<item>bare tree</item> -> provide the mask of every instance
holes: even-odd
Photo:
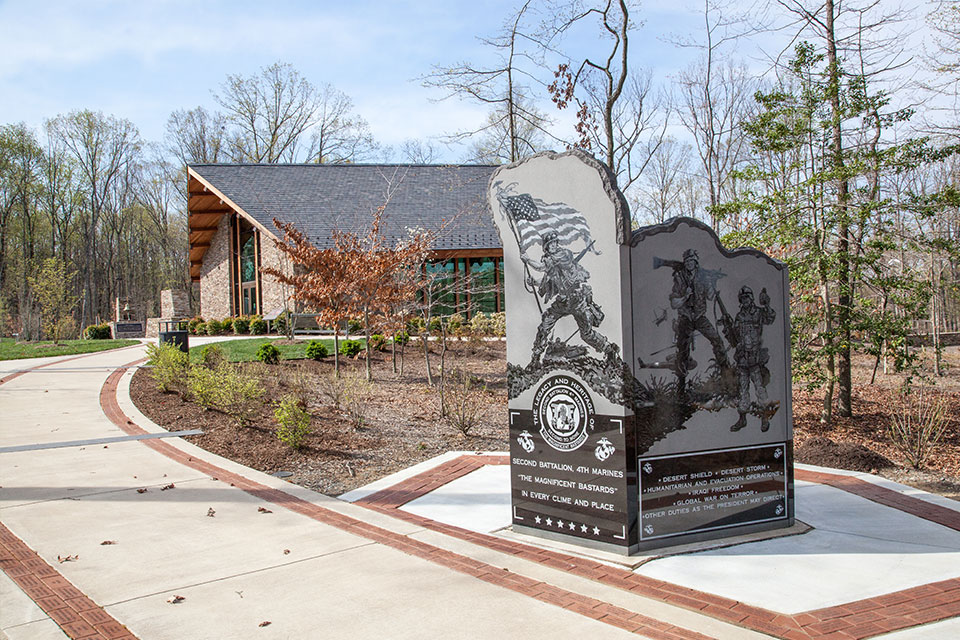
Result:
[[[960,70],[960,0],[932,0],[932,9],[925,19],[934,32],[931,39],[932,51],[926,51],[924,57],[927,65],[936,75],[933,81],[925,83],[924,88],[939,96],[942,104],[936,104],[932,110],[937,113],[944,116],[928,123],[932,130],[952,136],[955,144],[960,138]]]
[[[492,164],[506,163],[530,156],[541,150],[548,148],[549,140],[544,132],[548,124],[547,116],[538,109],[521,93],[517,93],[514,100],[514,108],[524,113],[525,117],[514,123],[512,130],[508,109],[504,107],[494,109],[487,117],[487,125],[477,133],[466,159],[469,162]]]
[[[316,114],[316,122],[311,130],[310,141],[305,156],[307,162],[326,163],[338,163],[363,161],[369,159],[379,148],[373,137],[365,120],[353,112],[353,103],[349,96],[326,83],[317,95],[318,107]]]
[[[752,96],[758,86],[745,65],[727,57],[729,49],[736,45],[749,29],[744,18],[733,11],[730,3],[722,0],[703,0],[703,26],[702,37],[674,40],[678,46],[701,51],[699,59],[679,74],[679,116],[682,123],[692,136],[699,159],[709,201],[711,225],[719,233],[720,217],[717,206],[732,197],[731,174],[744,157],[747,147],[740,126],[755,110]]]
[[[226,119],[234,126],[229,144],[232,160],[239,162],[267,162],[292,161],[303,136],[316,121],[321,101],[314,86],[289,64],[278,62],[261,69],[259,73],[252,76],[228,75],[219,93],[214,93],[214,99],[224,110]]]
[[[574,103],[578,106],[576,132],[579,137],[575,146],[588,150],[597,149],[606,164],[617,177],[619,188],[626,191],[637,181],[666,135],[667,122],[665,101],[653,93],[650,73],[630,70],[628,59],[629,37],[635,26],[630,16],[631,6],[627,0],[607,0],[595,6],[586,6],[582,0],[575,0],[557,8],[555,21],[547,28],[550,41],[557,40],[576,25],[591,19],[598,20],[601,31],[609,45],[604,57],[585,57],[581,61],[561,63],[555,73],[556,79],[549,87],[554,102],[561,110]]]
[[[165,137],[169,151],[184,165],[191,163],[214,163],[222,161],[226,153],[226,120],[223,115],[217,112],[212,113],[201,107],[190,110],[177,110],[171,113],[166,125]]]
[[[642,211],[649,222],[660,223],[671,217],[681,214],[684,195],[685,181],[689,170],[690,148],[689,144],[682,144],[671,138],[666,138],[653,156],[641,181],[637,202],[634,207],[634,211]]]
[[[483,67],[464,61],[450,67],[434,66],[433,72],[421,78],[424,86],[445,89],[448,93],[446,97],[463,96],[489,106],[492,110],[485,123],[476,128],[459,131],[448,137],[455,142],[481,134],[492,135],[493,139],[503,139],[503,144],[496,144],[497,156],[512,162],[541,149],[537,145],[541,140],[531,132],[551,137],[546,128],[547,122],[541,113],[537,112],[523,96],[530,93],[529,83],[539,84],[537,78],[519,64],[524,60],[535,66],[537,62],[529,51],[527,45],[538,44],[525,28],[524,22],[533,0],[526,0],[519,10],[506,20],[499,34],[489,39],[482,38],[481,42],[495,51],[498,60],[492,67]]]
[[[89,324],[99,308],[99,296],[93,278],[99,236],[98,229],[105,215],[115,210],[118,183],[125,179],[127,170],[139,153],[141,144],[137,128],[127,120],[85,110],[59,116],[47,122],[48,135],[60,142],[78,163],[86,196],[86,209],[83,213],[81,231],[84,248],[83,260],[80,266],[83,291],[81,319],[83,325]]]
[[[438,159],[440,154],[439,150],[432,142],[418,139],[411,139],[403,140],[400,146],[400,155],[405,162],[416,164],[434,164]]]

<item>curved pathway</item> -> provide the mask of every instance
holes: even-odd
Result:
[[[888,597],[791,617],[596,562],[464,530],[400,511],[402,504],[487,464],[503,462],[494,456],[465,456],[352,504],[309,491],[203,451],[178,437],[0,453],[0,584],[0,632],[11,638],[229,638],[266,637],[489,638],[645,637],[659,638],[866,637],[953,617],[960,613],[960,580],[952,579],[894,593]],[[126,391],[133,369],[142,359],[142,347],[39,362],[12,361],[0,371],[0,448],[162,432],[134,408]],[[853,479],[824,473],[816,482],[853,486],[927,519],[951,526],[956,510]],[[899,615],[878,615],[899,605]]]

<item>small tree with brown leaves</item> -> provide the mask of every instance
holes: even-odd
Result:
[[[385,234],[384,216],[385,204],[374,212],[369,229],[364,235],[339,231],[334,231],[334,241],[338,252],[349,266],[352,277],[353,294],[352,307],[362,315],[366,342],[366,379],[372,381],[370,337],[372,326],[377,319],[389,314],[412,295],[418,286],[418,275],[437,234],[433,231],[411,230],[407,238],[397,240],[391,245]]]
[[[283,241],[277,241],[277,247],[295,263],[292,275],[270,267],[261,270],[294,288],[293,298],[316,309],[322,323],[333,325],[335,337],[335,372],[339,377],[339,324],[354,314],[362,314],[366,343],[366,379],[372,380],[370,345],[371,328],[378,317],[387,314],[412,295],[418,285],[418,274],[437,233],[419,230],[410,232],[408,237],[390,244],[384,233],[384,205],[377,208],[373,215],[369,229],[363,234],[338,230],[332,232],[333,249],[319,249],[303,234],[292,225],[275,219],[275,223],[285,234]]]
[[[334,354],[335,376],[340,377],[339,356],[339,336],[340,326],[351,314],[354,288],[353,281],[352,262],[346,259],[338,249],[320,249],[313,245],[308,238],[291,224],[274,219],[275,225],[284,232],[284,240],[276,242],[277,247],[294,263],[292,273],[269,267],[263,267],[261,271],[276,278],[281,283],[292,287],[294,299],[317,311],[319,324],[333,326],[335,343]]]

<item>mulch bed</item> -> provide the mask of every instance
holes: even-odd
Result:
[[[262,411],[245,426],[237,426],[229,416],[214,410],[205,410],[173,393],[158,392],[146,368],[135,373],[131,385],[131,397],[138,408],[158,424],[170,430],[202,429],[206,434],[188,439],[204,449],[268,473],[291,471],[290,481],[334,496],[451,450],[506,450],[508,433],[504,423],[506,396],[505,344],[501,341],[482,342],[452,341],[445,360],[447,371],[463,370],[486,384],[473,383],[479,394],[478,423],[464,436],[451,419],[441,418],[439,396],[435,388],[427,385],[426,366],[421,344],[408,344],[403,363],[403,378],[394,373],[391,352],[374,353],[373,370],[374,383],[364,403],[363,422],[358,425],[345,408],[336,408],[322,392],[331,385],[334,359],[289,361],[269,368],[263,382],[266,392]],[[312,432],[300,450],[294,450],[277,440],[273,403],[285,394],[305,391],[312,416]],[[359,395],[363,394],[364,360],[341,358],[342,375],[347,387]],[[431,364],[436,375],[439,362],[439,346],[431,344]]]
[[[202,429],[206,434],[188,438],[202,448],[267,473],[291,472],[290,481],[329,495],[340,494],[450,450],[507,451],[505,344],[501,341],[452,341],[446,355],[446,371],[460,370],[482,380],[486,388],[477,396],[477,424],[465,435],[459,431],[451,418],[442,418],[437,388],[428,386],[422,346],[412,342],[406,349],[403,377],[395,375],[390,352],[376,353],[373,364],[374,384],[364,391],[362,358],[340,361],[349,390],[364,397],[361,425],[345,409],[334,406],[327,397],[333,368],[333,359],[293,361],[266,368],[264,379],[265,400],[259,414],[244,427],[218,411],[203,409],[176,394],[157,391],[147,368],[134,374],[130,393],[139,410],[168,430]],[[947,358],[954,365],[937,385],[951,395],[950,426],[942,443],[934,449],[924,471],[908,469],[902,456],[886,437],[886,430],[902,376],[881,376],[875,385],[868,384],[871,362],[858,357],[854,370],[854,418],[836,418],[829,428],[819,424],[822,392],[794,388],[795,457],[798,462],[874,473],[960,500],[960,350],[953,350]],[[274,402],[288,392],[303,396],[313,417],[306,445],[297,451],[281,443],[275,435]],[[438,344],[431,344],[431,363],[436,372],[439,363]]]

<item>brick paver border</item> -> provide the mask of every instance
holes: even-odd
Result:
[[[0,567],[72,640],[136,640],[135,636],[102,608],[88,598],[57,571],[40,557],[0,522]]]
[[[508,456],[483,456],[466,454],[361,499],[356,503],[382,513],[389,513],[403,520],[492,549],[556,568],[618,588],[689,609],[761,632],[788,639],[825,638],[860,639],[960,615],[960,578],[933,583],[884,595],[793,615],[787,615],[751,606],[737,601],[643,576],[624,569],[599,564],[576,556],[548,550],[440,523],[399,509],[403,505],[488,464],[509,464]],[[832,486],[950,528],[958,529],[958,512],[849,476],[796,469],[798,479]]]

